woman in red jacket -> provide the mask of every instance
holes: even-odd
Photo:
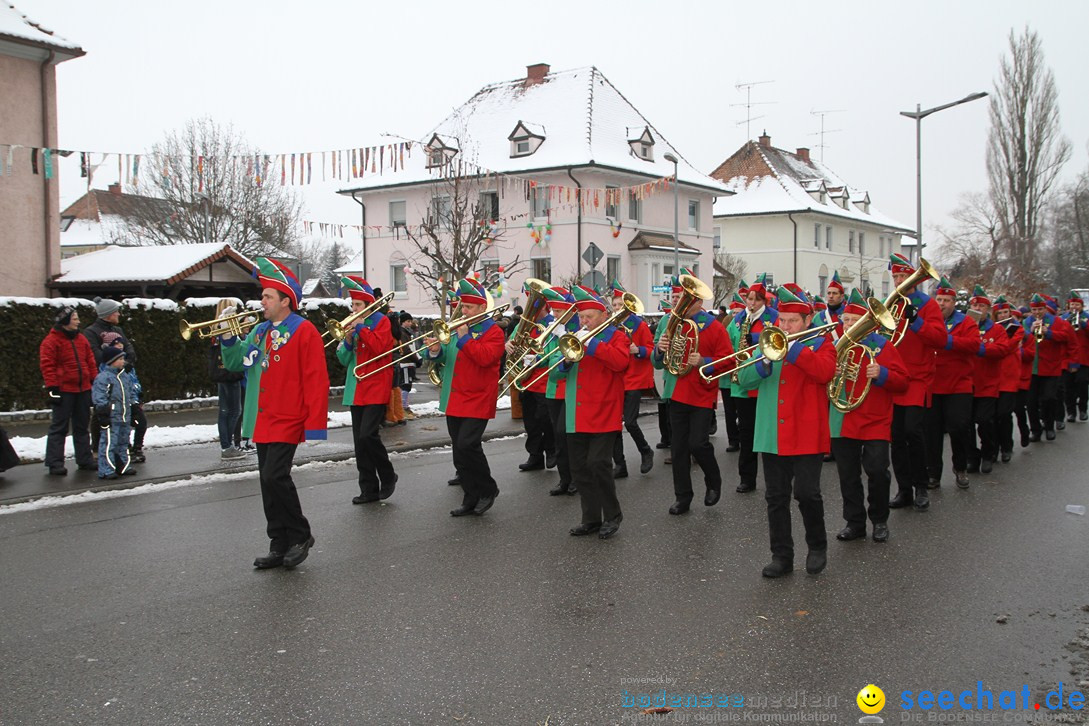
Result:
[[[97,372],[94,352],[89,342],[79,331],[80,319],[74,307],[66,306],[56,316],[53,328],[40,345],[40,367],[52,407],[52,421],[48,431],[45,458],[45,464],[51,475],[63,476],[68,473],[64,465],[64,447],[70,424],[77,465],[80,469],[97,470],[95,458],[90,445],[89,430],[92,385]]]

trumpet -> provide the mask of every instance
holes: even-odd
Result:
[[[918,269],[898,286],[886,299],[882,305],[893,315],[897,322],[895,329],[891,332],[890,341],[895,346],[899,345],[907,331],[909,324],[904,314],[906,307],[910,303],[906,291],[913,288],[926,279],[940,280],[940,275],[926,259],[920,258]]]
[[[732,374],[758,362],[764,358],[773,362],[781,361],[787,354],[790,342],[796,340],[800,342],[819,336],[836,327],[839,323],[833,322],[814,328],[810,328],[788,335],[781,328],[774,326],[766,326],[760,334],[757,344],[742,349],[704,365],[698,369],[701,377],[708,382],[716,381],[723,376]],[[739,360],[743,362],[723,372],[708,374],[707,370],[731,360]],[[758,351],[762,357],[754,355]]]
[[[524,391],[538,381],[540,377],[536,377],[528,383],[522,385],[523,380],[540,364],[546,361],[554,354],[559,352],[558,348],[547,354],[543,352],[543,345],[538,341],[547,341],[549,336],[553,335],[556,330],[565,326],[577,311],[572,305],[545,328],[537,340],[537,345],[542,347],[534,354],[535,358],[532,363],[523,365],[521,369],[510,379],[507,385],[500,391],[500,396],[506,393],[512,386],[519,391]]]
[[[1073,328],[1075,332],[1080,332],[1084,325],[1084,321],[1082,318],[1082,310],[1077,310],[1071,317],[1070,321]]]
[[[1033,331],[1036,344],[1039,345],[1045,338],[1046,333],[1049,326],[1041,319],[1035,321]]]
[[[879,327],[888,332],[896,330],[898,321],[878,299],[872,297],[867,301],[868,313],[853,324],[836,343],[837,362],[835,374],[827,386],[827,394],[831,404],[839,411],[846,413],[858,408],[866,398],[873,381],[866,376],[863,389],[858,392],[851,391],[848,387],[864,375],[864,368],[874,362],[876,357],[870,348],[859,342]]]
[[[698,327],[695,322],[685,316],[697,299],[706,300],[713,298],[713,291],[699,279],[689,275],[681,275],[679,279],[682,289],[682,293],[670,313],[670,317],[663,335],[669,339],[669,345],[664,357],[664,368],[674,376],[681,377],[689,372],[691,365],[687,361],[689,340],[693,341],[693,348],[699,345]]]
[[[340,321],[333,319],[328,320],[326,324],[327,330],[322,335],[323,341],[328,337],[325,347],[345,340],[351,332],[357,322],[365,319],[376,310],[380,309],[389,303],[395,297],[395,292],[391,292],[370,304],[360,311],[352,313]]]
[[[195,332],[200,339],[216,338],[227,335],[241,338],[253,327],[257,325],[259,321],[258,313],[254,311],[243,311],[234,314],[199,323],[190,323],[182,319],[179,324],[179,332],[183,340],[190,340]]]

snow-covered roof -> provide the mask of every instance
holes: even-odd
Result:
[[[60,236],[60,247],[90,246],[110,244],[117,241],[121,233],[124,222],[118,215],[104,215],[100,216],[100,221],[89,219],[74,219],[65,227],[63,221]]]
[[[492,172],[525,174],[568,167],[601,167],[629,172],[651,179],[672,176],[675,167],[663,157],[672,152],[679,159],[678,174],[681,183],[699,186],[717,193],[727,193],[723,185],[694,168],[665,138],[594,66],[550,73],[534,84],[522,79],[487,85],[421,139],[425,145],[437,135],[447,147],[459,150],[451,163],[463,162]],[[425,150],[417,146],[399,170],[362,178],[340,193],[414,184],[438,178],[442,171],[428,168]],[[510,136],[519,123],[545,139],[532,154],[512,158]],[[652,159],[639,158],[634,152],[629,140],[641,138],[647,131],[654,140]]]
[[[766,144],[749,141],[711,173],[735,194],[718,198],[713,207],[714,217],[722,217],[813,212],[877,226],[893,232],[914,236],[914,229],[884,214],[870,203],[868,192],[850,185],[821,162],[771,146],[769,138]],[[841,204],[845,193],[848,201],[845,209]],[[822,202],[821,191],[828,193]]]
[[[207,243],[158,246],[126,247],[114,246],[61,260],[62,275],[54,281],[54,285],[65,285],[110,282],[164,282],[172,284],[217,261],[227,257],[248,271],[253,269],[253,263],[225,243]]]
[[[12,41],[20,45],[37,47],[56,51],[65,60],[86,54],[78,44],[56,35],[53,31],[30,19],[6,0],[0,0],[0,40]]]

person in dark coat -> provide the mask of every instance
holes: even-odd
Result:
[[[64,465],[64,448],[70,425],[76,460],[80,469],[97,469],[88,434],[92,385],[98,370],[94,353],[87,338],[79,333],[80,320],[75,307],[65,306],[57,315],[52,329],[40,345],[40,366],[52,409],[52,419],[47,436],[45,463],[51,475],[63,476],[68,473]]]
[[[89,343],[94,354],[96,365],[96,370],[103,364],[102,349],[103,344],[107,342],[102,336],[106,333],[114,333],[122,337],[125,341],[124,348],[126,363],[130,367],[136,364],[136,354],[129,338],[120,325],[121,304],[113,299],[94,297],[97,317],[95,321],[82,331]],[[107,423],[98,421],[96,414],[92,411],[90,423],[92,449],[97,452],[99,446],[99,439],[102,424]]]

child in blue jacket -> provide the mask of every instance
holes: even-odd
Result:
[[[123,347],[106,344],[102,347],[103,363],[92,387],[92,403],[95,408],[97,419],[102,427],[98,456],[98,473],[100,479],[116,479],[120,475],[133,475],[137,472],[129,467],[128,445],[131,427],[131,408],[136,395],[132,378],[125,373],[126,356]]]

